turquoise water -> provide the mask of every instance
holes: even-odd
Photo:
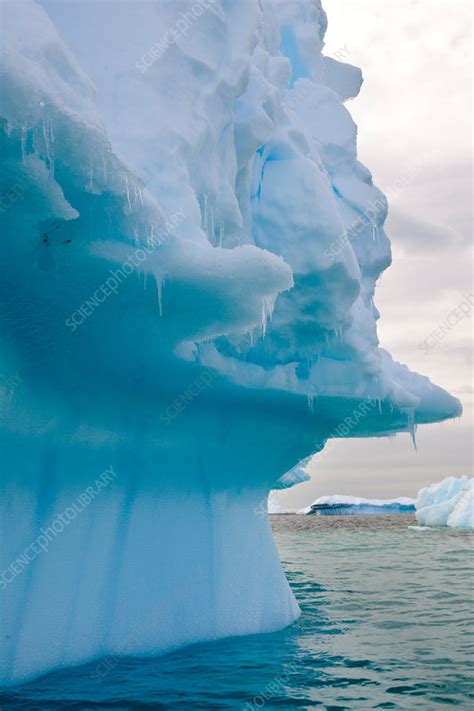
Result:
[[[473,552],[474,534],[443,530],[415,530],[412,516],[330,517],[272,516],[272,524],[288,578],[303,611],[300,621],[281,633],[223,640],[199,645],[157,659],[108,659],[103,662],[53,674],[0,695],[0,710],[16,709],[244,709],[251,711],[255,709],[415,709],[474,708],[473,602],[474,570]]]

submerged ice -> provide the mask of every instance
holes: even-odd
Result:
[[[440,482],[424,488],[419,491],[416,501],[416,518],[421,526],[459,528],[474,529],[474,478],[469,478],[465,476],[458,477],[450,476]]]
[[[122,3],[44,0],[2,1],[1,146],[1,342],[2,406],[0,683],[13,683],[59,667],[111,654],[153,654],[198,640],[279,629],[297,618],[298,608],[282,572],[266,516],[255,515],[271,489],[294,484],[293,468],[323,447],[328,438],[391,434],[460,414],[459,402],[427,379],[396,362],[378,345],[374,291],[378,276],[391,264],[390,245],[383,227],[388,204],[356,154],[356,127],[343,101],[359,93],[361,71],[323,55],[326,16],[318,0],[165,0]],[[110,466],[117,475],[107,488],[95,484]],[[47,553],[37,543],[39,535],[50,537]]]

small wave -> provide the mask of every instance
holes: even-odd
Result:
[[[413,525],[411,525],[407,528],[414,530],[421,531],[432,530],[436,530],[432,527],[426,526]]]

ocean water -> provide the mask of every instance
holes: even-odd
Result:
[[[198,645],[155,659],[108,659],[101,663],[57,672],[25,685],[0,694],[0,709],[118,709],[247,709],[384,709],[474,709],[474,587],[473,534],[448,530],[418,530],[413,516],[325,517],[271,516],[273,529],[289,581],[303,611],[299,622],[279,633],[229,639]]]

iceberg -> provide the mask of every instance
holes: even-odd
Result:
[[[297,511],[298,514],[303,515],[315,514],[319,516],[336,515],[365,515],[378,514],[382,515],[403,514],[415,512],[415,499],[407,497],[401,497],[393,499],[369,499],[351,496],[337,495],[319,497],[309,506]]]
[[[377,279],[391,262],[390,245],[383,227],[388,203],[356,156],[356,127],[343,101],[358,94],[362,79],[359,69],[324,56],[326,17],[319,0],[169,0],[114,3],[46,0],[2,1],[0,224],[3,243],[1,254],[0,435],[2,458],[0,485],[0,684],[14,684],[53,670],[112,655],[152,655],[199,641],[282,629],[300,613],[280,565],[267,517],[255,514],[279,480],[335,437],[384,436],[460,415],[460,401],[395,360],[378,345],[374,296]]]
[[[432,527],[444,527],[466,529],[474,529],[474,478],[469,478],[465,476],[458,477],[450,476],[440,482],[421,489],[418,493],[416,501],[416,518],[421,526]]]

